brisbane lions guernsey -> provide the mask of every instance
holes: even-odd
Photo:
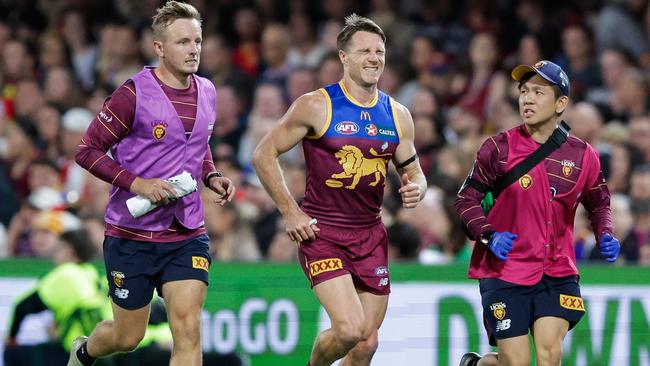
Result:
[[[400,139],[401,131],[393,100],[383,92],[378,91],[369,106],[364,106],[349,94],[342,81],[319,89],[327,99],[327,120],[323,128],[314,135],[308,135],[303,141],[307,172],[306,189],[302,209],[320,223],[344,227],[365,227],[379,223],[388,163],[392,158]]]

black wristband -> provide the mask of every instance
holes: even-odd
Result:
[[[211,178],[216,177],[223,177],[223,175],[221,172],[215,171],[213,172],[212,172],[207,175],[206,176],[204,180],[204,185],[207,187],[209,187],[209,183]]]
[[[405,161],[397,165],[396,168],[402,168],[408,165],[417,159],[417,154],[414,155]]]

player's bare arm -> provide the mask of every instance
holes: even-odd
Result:
[[[260,180],[280,211],[285,221],[287,233],[292,240],[299,242],[311,238],[315,238],[315,234],[318,230],[317,225],[310,225],[311,218],[302,211],[290,193],[283,176],[278,160],[279,156],[292,148],[308,135],[318,133],[325,124],[327,117],[327,108],[325,96],[318,90],[304,95],[296,100],[274,128],[260,141],[253,154],[253,164]]]
[[[401,179],[401,186],[399,190],[402,200],[404,208],[413,208],[417,206],[419,201],[423,199],[427,188],[427,182],[416,155],[416,150],[414,144],[414,125],[412,117],[407,108],[396,102],[393,105],[396,111],[402,132],[399,144],[395,152],[393,160]]]

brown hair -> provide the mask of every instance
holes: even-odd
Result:
[[[164,32],[169,25],[178,19],[196,19],[200,24],[202,21],[200,14],[195,7],[189,4],[172,0],[165,3],[165,5],[157,9],[153,18],[152,27],[153,35],[154,39],[162,39]]]
[[[345,25],[339,33],[337,37],[337,48],[340,50],[344,50],[352,36],[359,31],[363,31],[378,34],[384,43],[386,41],[386,37],[383,31],[375,22],[368,18],[360,16],[354,13],[345,18]]]

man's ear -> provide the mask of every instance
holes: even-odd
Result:
[[[156,53],[158,57],[163,58],[164,58],[164,54],[162,42],[157,40],[154,40],[153,42],[153,46]]]
[[[347,66],[347,56],[343,50],[339,50],[339,58],[341,62],[344,66]]]
[[[569,98],[565,95],[562,96],[556,100],[556,104],[555,109],[557,114],[562,114],[566,109],[569,103]]]

